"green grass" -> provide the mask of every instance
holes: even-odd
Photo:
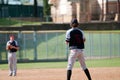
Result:
[[[19,69],[35,69],[50,68],[66,68],[67,64],[67,60],[66,62],[42,62],[28,63],[18,63],[17,65]],[[88,67],[93,67],[91,68],[98,67],[120,67],[120,58],[112,58],[110,59],[105,59],[91,60],[86,60],[86,63]],[[0,69],[8,69],[8,65],[6,64],[1,64],[0,67]],[[80,66],[78,61],[77,61],[74,66],[75,68],[79,68]]]
[[[0,21],[0,25],[4,25],[2,26],[9,25],[13,25],[19,23],[18,21],[7,19],[9,18],[1,18]]]
[[[120,67],[120,58],[112,58],[108,59],[99,59],[91,60],[87,60],[87,63],[88,67]]]
[[[11,27],[9,26],[16,27],[17,26],[18,27],[22,25],[40,25],[42,23],[38,22],[25,21],[18,20],[6,18],[1,18],[0,21],[0,27],[6,26],[9,27],[7,26]]]

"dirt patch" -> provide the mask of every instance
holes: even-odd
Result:
[[[18,68],[17,76],[13,77],[12,75],[12,77],[8,76],[8,70],[0,70],[0,80],[66,80],[66,69],[25,69],[19,70]],[[115,67],[111,68],[89,68],[92,78],[92,80],[120,80],[120,67]],[[87,80],[86,76],[82,70],[78,68],[74,68],[73,70],[72,79],[70,80]]]

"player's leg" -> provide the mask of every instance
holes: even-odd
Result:
[[[70,80],[71,78],[72,73],[72,69],[74,65],[76,58],[76,52],[74,50],[70,50],[70,54],[68,59],[67,72],[67,80]]]
[[[78,57],[79,63],[80,61],[81,66],[85,73],[88,79],[89,80],[91,80],[91,77],[89,71],[86,66],[85,61],[85,60],[84,56],[83,51],[81,51],[77,54],[79,54]]]
[[[13,53],[13,76],[16,76],[17,68],[17,64],[16,53]]]
[[[8,53],[8,62],[9,72],[9,76],[12,76],[13,71],[12,58],[12,54],[10,53]]]
[[[84,71],[89,80],[92,80],[88,69],[86,68]]]
[[[73,70],[67,70],[67,80],[70,80],[71,79],[72,71]]]

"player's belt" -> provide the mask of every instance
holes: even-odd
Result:
[[[72,49],[85,49],[83,47],[75,46],[71,46],[69,47],[70,51]]]
[[[9,53],[15,53],[17,51],[9,51]]]

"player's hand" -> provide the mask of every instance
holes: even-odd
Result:
[[[7,49],[9,50],[13,48],[13,46],[9,45]]]
[[[83,41],[84,42],[87,40],[84,38]]]
[[[11,45],[7,46],[10,48],[8,49],[17,49],[18,51],[18,47],[16,47]]]
[[[67,46],[69,43],[69,42],[65,42]]]

